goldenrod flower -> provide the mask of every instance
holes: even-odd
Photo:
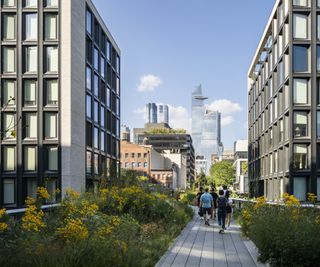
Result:
[[[33,232],[39,232],[41,229],[46,227],[45,223],[43,221],[44,213],[42,210],[38,210],[36,206],[33,204],[27,204],[27,207],[24,215],[22,219],[22,228],[25,230]],[[26,202],[28,201],[28,203],[33,203],[32,199],[30,198],[28,198]]]
[[[50,195],[47,190],[46,188],[42,187],[38,187],[37,190],[37,196],[41,199],[50,199]]]
[[[57,229],[57,233],[67,242],[75,242],[79,241],[84,240],[88,237],[89,233],[87,228],[83,222],[80,219],[76,218],[78,219],[67,218],[65,221],[65,226]]]
[[[257,202],[255,203],[254,208],[256,210],[265,205],[266,203],[266,198],[264,196],[260,196],[262,197],[257,198]]]
[[[307,198],[309,202],[311,202],[315,203],[317,200],[317,196],[313,193],[308,193],[307,195],[308,197]]]
[[[8,229],[8,224],[3,222],[0,222],[0,232],[2,232]]]
[[[300,206],[300,202],[294,195],[290,195],[286,193],[283,196],[284,201],[286,206]]]

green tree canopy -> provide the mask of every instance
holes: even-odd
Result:
[[[210,171],[210,176],[209,181],[214,184],[218,187],[223,185],[232,186],[235,179],[235,170],[231,162],[227,161],[221,161],[211,166]]]
[[[241,165],[241,170],[243,175],[246,175],[248,172],[248,163],[247,162],[243,162]]]

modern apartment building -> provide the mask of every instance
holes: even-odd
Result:
[[[284,192],[292,193],[301,200],[305,200],[307,192],[312,192],[320,196],[320,1],[312,0],[277,0],[254,57],[248,73],[249,130],[249,171],[250,193],[255,196],[264,195],[271,199],[279,199]]]
[[[103,173],[116,176],[119,159],[120,109],[120,51],[110,33],[90,0],[2,0],[0,12],[1,20],[1,112],[1,141],[0,206],[11,208],[22,207],[27,196],[34,196],[38,185],[44,186],[53,194],[57,188],[62,189],[63,194],[68,187],[81,192],[94,184],[97,178]],[[51,202],[58,201],[53,198]]]
[[[242,194],[246,193],[246,195],[249,191],[248,176],[248,174],[244,167],[248,162],[248,141],[246,140],[237,140],[234,144],[234,159],[233,166],[235,169],[235,179],[234,188],[237,192],[238,193]]]

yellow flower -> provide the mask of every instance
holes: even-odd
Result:
[[[315,222],[320,225],[320,216],[317,216]]]
[[[244,220],[249,221],[251,220],[251,215],[250,213],[247,209],[243,209],[242,214],[242,218],[243,216]]]
[[[96,214],[99,208],[97,204],[89,204],[91,203],[87,200],[82,200],[81,203],[81,207],[80,214],[83,215],[92,216]]]
[[[65,221],[65,226],[57,229],[57,233],[67,242],[75,242],[87,239],[89,235],[89,232],[87,228],[83,222],[79,219],[78,218],[74,219],[68,217]]]
[[[50,199],[50,195],[47,190],[46,188],[42,187],[38,187],[37,190],[37,196],[41,199]]]
[[[42,210],[38,210],[36,206],[33,204],[28,204],[25,213],[22,219],[22,228],[25,230],[33,232],[40,232],[41,228],[45,228],[46,226],[44,222],[43,221],[44,213]],[[31,202],[31,198],[29,198],[29,203]]]
[[[73,190],[74,189],[69,188],[66,190],[66,194],[68,198],[73,199],[78,199],[80,197],[80,193]]]
[[[2,209],[0,209],[0,218],[4,217],[6,214],[6,209],[4,208]]]
[[[286,206],[300,206],[300,202],[294,195],[290,195],[286,193],[283,196],[284,201]]]
[[[257,201],[254,206],[254,210],[256,210],[265,205],[266,203],[266,198],[264,196],[262,196],[258,198],[257,197]]]
[[[8,224],[4,223],[5,222],[0,222],[0,232],[2,232],[8,229]]]
[[[308,193],[307,195],[308,197],[307,198],[309,202],[311,202],[315,203],[317,200],[317,196],[313,193]]]

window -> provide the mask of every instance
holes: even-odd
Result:
[[[138,153],[137,156],[139,158],[141,158],[141,153]]]
[[[293,48],[293,71],[296,72],[307,72],[309,71],[308,60],[308,49],[306,46],[294,45]]]
[[[98,154],[94,154],[94,174],[98,174],[99,172],[99,155]]]
[[[25,121],[26,133],[25,137],[28,138],[37,138],[37,129],[38,131],[37,122],[37,115],[34,113],[27,113],[25,116],[26,120]]]
[[[6,205],[11,205],[15,204],[15,180],[11,179],[4,179],[3,182],[3,204]]]
[[[91,107],[92,109],[91,101],[91,97],[92,96],[88,95],[86,97],[86,114],[88,118],[92,118],[92,114]]]
[[[45,182],[45,187],[47,190],[50,196],[50,199],[46,200],[46,203],[56,203],[56,197],[57,181],[54,179],[46,179]]]
[[[307,7],[308,5],[308,0],[293,0],[293,4],[294,6],[298,6]]]
[[[307,123],[308,119],[308,113],[306,112],[295,112],[294,115],[294,127],[293,125],[294,131],[294,137],[306,137],[308,134],[308,130],[307,132],[308,127]]]
[[[317,39],[320,40],[320,15],[317,15]]]
[[[47,97],[47,104],[50,105],[57,105],[58,103],[58,81],[56,80],[48,80],[46,81]]]
[[[46,0],[46,7],[58,7],[58,0]]]
[[[25,0],[24,7],[28,7],[28,8],[32,7],[33,8],[37,8],[38,3],[37,2],[39,1],[35,0]]]
[[[97,127],[95,127],[94,130],[94,147],[98,149],[99,147],[99,131]]]
[[[318,177],[317,180],[317,198],[319,202],[320,199],[320,177]]]
[[[47,47],[46,50],[46,71],[49,72],[58,72],[58,48],[56,47]]]
[[[87,89],[91,90],[92,73],[92,72],[90,67],[87,67],[86,70],[86,83]]]
[[[99,103],[96,101],[94,101],[94,121],[97,123],[99,123]]]
[[[303,144],[295,144],[294,147],[294,160],[293,165],[294,169],[298,170],[301,169],[307,169],[308,167],[308,146]]]
[[[140,162],[138,162],[137,165],[138,168],[141,168],[142,167],[142,163]]]
[[[107,53],[106,51],[107,59],[109,62],[111,58],[111,45],[109,41],[107,41],[107,47],[106,45]]]
[[[93,142],[92,133],[92,125],[91,123],[87,121],[86,124],[86,145],[90,147],[92,147],[92,140]]]
[[[25,14],[25,40],[35,40],[37,39],[38,29],[37,14],[35,13],[29,13]]]
[[[147,153],[144,153],[144,156],[142,157],[147,158]]]
[[[48,166],[47,170],[50,171],[57,171],[58,169],[58,148],[56,147],[48,147],[47,151],[48,155],[47,153]]]
[[[308,98],[307,100],[308,94],[308,81],[305,79],[293,79],[293,98],[294,104],[307,104],[308,102]]]
[[[92,153],[89,151],[87,151],[86,154],[86,166],[87,164],[86,168],[86,172],[90,174],[92,173]]]
[[[28,179],[27,182],[27,196],[32,197],[32,198],[36,199],[38,184],[37,180],[33,179]]]
[[[317,111],[317,138],[320,138],[320,111]]]
[[[32,106],[36,105],[36,81],[32,80],[25,80],[24,83],[24,106]]]
[[[97,48],[94,48],[94,68],[97,70],[99,70],[99,52]]]
[[[120,58],[121,57],[117,56],[116,61],[116,70],[119,75],[120,72]]]
[[[306,177],[294,177],[293,182],[293,192],[295,197],[301,201],[305,201],[306,199],[307,188],[307,184]]]
[[[56,40],[57,38],[57,15],[53,14],[46,14],[45,17],[45,39],[48,40]]]
[[[127,162],[125,162],[125,168],[128,168],[129,167],[129,163]]]
[[[24,149],[24,170],[27,171],[36,171],[36,147],[32,147],[26,146]]]
[[[100,141],[100,149],[101,151],[105,151],[105,132],[101,132]]]
[[[107,107],[110,108],[111,102],[111,98],[110,94],[111,92],[109,88],[107,88],[107,93],[106,91],[107,95],[106,94],[107,102]]]
[[[3,147],[3,170],[9,172],[11,171],[15,171],[15,147],[5,146],[7,147]]]
[[[94,95],[98,97],[99,95],[99,76],[95,75],[94,76]]]
[[[14,139],[15,137],[12,133],[15,129],[15,114],[5,113],[3,115],[3,133],[5,139]]]
[[[103,127],[104,129],[105,125],[105,110],[103,106],[101,106],[100,111],[100,121],[101,127]]]
[[[136,167],[136,163],[134,162],[131,163],[133,169],[134,168]]]
[[[15,0],[3,0],[2,3],[3,3],[3,7],[15,7],[16,3],[15,4]]]
[[[3,72],[6,73],[14,73],[15,71],[15,48],[13,47],[4,47],[3,50]]]
[[[88,32],[91,36],[92,32],[92,15],[90,11],[87,11],[86,14],[86,24],[87,34]]]
[[[144,168],[147,168],[148,167],[148,163],[146,162],[144,162]]]
[[[15,105],[15,82],[10,80],[5,80],[3,81],[2,92],[2,105],[5,109],[6,106],[11,106]]]
[[[308,16],[301,14],[293,14],[293,36],[294,38],[305,39],[307,38],[308,22]]]
[[[280,139],[279,137],[280,142],[283,142],[284,140],[284,125],[283,120],[284,119],[280,120]]]
[[[101,62],[100,73],[101,77],[105,78],[105,61],[104,57],[101,57]]]
[[[317,71],[320,72],[320,47],[318,44],[317,49]]]
[[[2,36],[3,40],[15,40],[16,38],[16,25],[15,20],[16,22],[16,16],[14,15],[8,14],[4,14],[3,17],[3,21]]]
[[[131,153],[131,158],[134,158],[135,157],[135,153]]]
[[[46,113],[45,116],[45,137],[46,139],[57,138],[57,114],[53,113]]]
[[[30,47],[26,47],[26,55],[25,72],[37,72],[37,67],[38,63],[37,58],[37,48],[36,46],[32,47],[34,46]]]

